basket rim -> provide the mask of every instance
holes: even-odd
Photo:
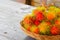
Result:
[[[26,30],[22,24],[23,21],[20,22],[21,28],[24,32],[25,31],[38,35],[43,36],[60,36],[58,35],[42,35],[34,33],[30,31]]]
[[[20,22],[21,28],[24,32],[26,35],[38,40],[45,40],[46,38],[52,40],[52,39],[55,40],[55,38],[56,38],[60,39],[60,35],[57,35],[53,36],[55,35],[50,36],[46,35],[42,35],[34,33],[31,32],[27,30],[23,27],[21,22],[23,21]]]

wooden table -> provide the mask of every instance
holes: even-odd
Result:
[[[27,38],[27,34],[26,36],[20,28],[21,27],[19,23],[22,19],[22,17],[28,13],[31,13],[31,10],[35,8],[34,7],[23,4],[11,1],[9,1],[3,0],[5,1],[1,0],[0,1],[0,40],[34,40],[32,38],[28,37]]]

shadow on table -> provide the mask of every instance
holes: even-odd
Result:
[[[23,40],[35,40],[35,39],[28,36]]]

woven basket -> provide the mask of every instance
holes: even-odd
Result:
[[[36,34],[26,30],[23,26],[22,22],[19,24],[23,27],[20,28],[24,31],[25,34],[37,40],[60,40],[60,35],[51,36],[45,35]]]
[[[24,28],[23,21],[21,21],[20,24],[22,27],[21,28],[24,32],[25,34],[37,40],[60,40],[60,35],[50,35],[52,36],[44,35],[36,34],[29,31]],[[42,5],[42,6],[46,7],[46,8],[50,6],[55,4],[56,3],[52,3],[48,5],[45,4],[43,0]]]

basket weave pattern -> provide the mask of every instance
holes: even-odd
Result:
[[[36,34],[31,32],[27,30],[22,26],[21,28],[25,33],[27,35],[38,40],[60,40],[60,35],[51,36],[45,35]],[[20,23],[21,25],[23,24],[21,23]]]

